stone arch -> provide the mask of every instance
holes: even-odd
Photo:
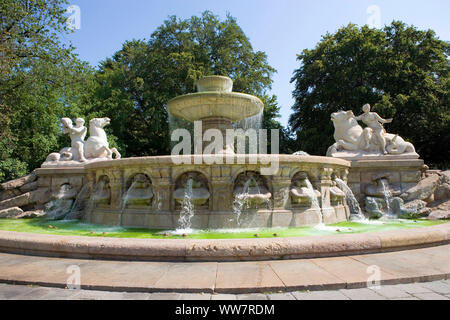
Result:
[[[267,190],[271,189],[270,181],[258,171],[256,170],[247,170],[243,169],[240,173],[236,174],[233,180],[233,189],[237,187],[237,186],[241,186],[251,177],[253,177],[257,182],[262,184]]]
[[[122,206],[124,209],[127,205],[144,206],[151,206],[154,196],[154,191],[152,181],[150,177],[147,174],[138,172],[131,175],[126,179],[125,183],[125,189],[124,196],[122,202]]]
[[[111,194],[110,179],[108,175],[104,174],[105,175],[100,175],[97,180],[97,182],[94,186],[93,195],[93,199],[96,204],[106,205],[110,205],[111,201]]]
[[[207,176],[203,172],[196,170],[189,170],[182,173],[183,174],[178,174],[176,179],[174,179],[173,201],[175,210],[180,209],[180,203],[176,200],[177,194],[183,194],[187,183],[190,178],[192,178],[194,182],[194,200],[193,198],[194,204],[197,208],[209,208],[211,203],[210,198],[212,189],[211,184]],[[205,195],[209,198],[205,201],[201,201],[199,200],[196,204],[196,196],[205,196]]]
[[[125,191],[127,191],[131,186],[133,182],[137,179],[144,182],[144,180],[152,187],[153,185],[151,177],[150,178],[149,174],[142,172],[134,172],[131,174],[127,176],[129,177],[125,178],[125,182],[124,187],[125,185]]]

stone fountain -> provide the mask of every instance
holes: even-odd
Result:
[[[384,124],[392,123],[393,119],[384,119],[376,113],[372,112],[370,104],[365,104],[362,108],[363,113],[356,117],[352,111],[340,111],[332,114],[331,119],[335,128],[334,138],[336,142],[327,150],[327,156],[351,161],[351,169],[348,178],[348,185],[357,199],[365,208],[368,215],[372,217],[379,217],[383,216],[398,217],[404,213],[402,207],[404,201],[397,196],[416,186],[426,168],[416,152],[414,146],[398,135],[389,133],[384,129]],[[366,125],[365,129],[359,125],[358,121],[362,121]],[[390,209],[395,208],[395,213]]]
[[[167,107],[169,114],[192,122],[197,121],[201,121],[202,129],[202,136],[208,129],[218,129],[221,133],[224,141],[226,141],[226,130],[233,130],[233,124],[246,118],[262,113],[264,109],[264,105],[260,99],[254,96],[242,93],[232,92],[233,84],[231,78],[220,76],[208,76],[198,80],[197,85],[198,92],[177,97],[168,102]],[[234,154],[234,143],[230,141],[224,145],[223,153]]]
[[[117,150],[109,148],[103,127],[109,124],[108,117],[89,120],[89,138],[84,142],[87,131],[83,126],[83,119],[77,119],[75,127],[69,119],[62,120],[64,131],[72,137],[72,146],[50,155],[41,167],[36,170],[38,190],[42,193],[54,194],[60,192],[62,186],[73,191],[72,201],[80,190],[90,189],[90,199],[82,219],[87,222],[98,224],[159,229],[174,229],[186,226],[199,229],[210,229],[243,227],[237,218],[236,200],[245,202],[238,210],[241,217],[251,217],[251,227],[286,227],[334,223],[350,219],[350,211],[335,183],[335,177],[347,181],[350,164],[347,160],[329,157],[311,156],[305,154],[293,155],[268,154],[264,152],[257,154],[241,154],[235,150],[236,135],[230,140],[227,133],[234,128],[236,122],[262,113],[264,105],[258,97],[232,91],[233,83],[230,78],[221,76],[210,76],[199,79],[197,83],[198,92],[176,97],[168,102],[167,109],[170,115],[201,124],[200,139],[212,128],[225,142],[220,150],[214,155],[201,154],[205,146],[199,148],[192,154],[128,158],[121,158]],[[272,166],[275,170],[263,171]]]

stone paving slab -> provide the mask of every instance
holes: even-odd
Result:
[[[405,284],[384,286],[379,289],[369,288],[332,290],[322,291],[311,291],[274,293],[264,294],[257,293],[253,294],[217,294],[167,293],[143,293],[113,292],[93,290],[75,290],[18,285],[12,285],[0,284],[0,300],[113,300],[191,300],[195,301],[222,300],[249,300],[253,301],[262,300],[371,300],[448,300],[450,295],[445,295],[432,291],[404,295]],[[408,284],[408,290],[417,292],[423,290],[422,285],[426,285],[431,288],[439,288],[443,281],[437,281],[435,282]],[[411,289],[414,287],[419,287],[416,289]]]
[[[447,250],[435,250],[433,247],[426,255],[427,249],[407,250],[408,251],[393,252],[378,254],[352,256],[351,258],[371,266],[375,266],[385,271],[390,274],[393,274],[398,281],[397,283],[405,283],[413,277],[418,281],[431,281],[441,279],[441,274],[450,274],[450,269],[448,272],[446,265],[448,262],[447,257],[450,247],[446,246],[442,246],[441,248],[447,248]],[[391,280],[390,283],[396,283],[396,280]]]
[[[325,287],[329,289],[336,289],[345,287],[346,283],[344,280],[339,278],[328,272],[313,262],[313,258],[309,260],[299,260],[277,261],[270,262],[270,265],[277,275],[283,282],[287,286],[291,289],[298,290],[307,290],[305,289],[317,290]]]
[[[376,288],[372,287],[368,288],[378,294],[390,299],[401,298],[410,298],[411,296],[410,294],[394,285],[388,285],[384,286],[380,286]]]
[[[370,289],[366,288],[360,288],[358,289],[341,289],[340,292],[341,293],[349,298],[349,299],[354,300],[387,300],[388,298]]]
[[[212,294],[211,296],[211,300],[237,300],[237,296],[233,294]]]
[[[448,279],[447,265],[450,249],[450,244],[437,247],[344,257],[252,262],[137,262],[55,258],[0,253],[0,283],[31,284],[64,288],[70,275],[67,268],[71,266],[80,267],[81,285],[83,289],[125,292],[146,292],[235,293],[276,293],[280,291],[309,290],[334,290],[366,287],[370,274],[367,267],[374,266],[379,269],[382,285],[440,280]],[[450,281],[441,281],[432,288],[424,287],[413,292],[406,287],[402,290],[407,293],[426,293],[431,291],[446,294],[450,293]]]
[[[237,295],[237,299],[240,300],[268,300],[268,299],[267,295],[263,294],[240,294],[242,295]]]
[[[218,263],[217,276],[215,286],[215,291],[222,293],[233,293],[262,292],[271,290],[274,291],[280,290],[285,288],[285,284],[280,279],[273,271],[267,263],[263,262],[245,262],[239,263],[227,262],[225,263]]]
[[[350,299],[339,291],[314,291],[312,292],[294,292],[293,295],[297,300],[350,300]]]
[[[422,286],[423,287],[431,290],[437,293],[441,294],[446,295],[450,294],[450,283],[446,281],[438,281],[434,282],[428,283],[423,283]]]
[[[421,293],[425,293],[432,292],[431,290],[424,287],[423,284],[424,283],[411,283],[409,284],[403,284],[395,285],[395,287],[407,293],[412,294]]]
[[[335,257],[331,258],[320,258],[312,260],[313,264],[314,263],[329,273],[340,279],[345,280],[346,284],[346,288],[358,287],[365,286],[367,282],[369,274],[368,269],[369,265],[357,260],[352,257]],[[382,271],[380,268],[380,281],[386,282],[398,278],[398,274],[392,274],[383,269]]]
[[[449,300],[449,298],[438,294],[433,292],[431,293],[418,293],[414,295],[415,297],[420,299],[421,300]]]
[[[157,291],[168,291],[181,290],[184,292],[213,292],[216,280],[217,267],[217,263],[204,263],[198,262],[196,263],[190,263],[170,264],[166,273],[161,277],[157,281],[152,287],[152,290]]]
[[[269,300],[296,300],[296,299],[292,293],[275,293],[273,294],[268,294],[267,296]]]

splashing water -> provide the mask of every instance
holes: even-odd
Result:
[[[346,201],[350,209],[351,213],[351,219],[355,221],[363,220],[367,220],[363,214],[358,201],[357,200],[352,191],[344,181],[338,178],[335,179],[338,188],[345,192],[346,197]]]
[[[261,194],[262,192],[260,187],[257,182],[252,175],[245,183],[241,193],[236,193],[234,199],[233,205],[233,209],[235,216],[235,218],[238,228],[241,227],[242,221],[241,216],[243,212],[247,209],[251,207],[251,203],[250,202],[251,198],[250,196],[254,193],[250,193],[250,188],[256,188],[256,194]],[[264,202],[266,207],[270,210],[271,206],[270,205],[270,200],[265,198],[264,197]],[[252,221],[248,221],[248,225],[252,223],[254,219]],[[256,216],[252,217],[255,218]]]
[[[178,219],[179,227],[176,231],[184,233],[191,232],[191,220],[195,213],[194,209],[194,205],[192,201],[193,193],[193,179],[189,178],[186,183],[184,193],[184,197],[181,208],[179,221]]]
[[[319,226],[323,225],[323,221],[322,212],[318,199],[318,198],[315,193],[315,191],[310,181],[306,177],[305,181],[307,188],[306,192],[309,197],[311,200],[312,207],[318,211],[319,213]]]
[[[380,179],[381,184],[384,198],[386,205],[387,216],[393,216],[392,210],[390,206],[390,201],[392,197],[392,193],[389,187],[388,183],[386,179]]]
[[[250,129],[258,130],[262,128],[263,114],[262,110],[261,112],[253,116],[244,119],[240,121],[237,125],[237,127],[241,127],[244,131]]]
[[[64,197],[69,193],[71,188],[70,185],[65,184],[60,187],[60,189],[54,200],[50,201],[46,206],[44,210],[46,213],[46,217],[51,220],[55,220],[64,218],[71,210],[73,202],[73,199],[68,199]]]
[[[83,218],[83,217],[86,212],[85,210],[87,206],[85,202],[89,199],[90,189],[89,184],[85,184],[81,189],[77,196],[70,212],[65,216],[64,220],[74,220]]]
[[[119,222],[119,226],[122,226],[123,224],[123,215],[128,202],[129,196],[134,190],[136,185],[137,185],[138,181],[133,181],[130,187],[125,194],[122,200],[120,215]]]
[[[259,191],[259,187],[253,177],[250,177],[246,182],[243,188],[242,193],[235,194],[235,196],[233,204],[233,209],[234,213],[235,213],[237,226],[240,227],[241,222],[240,218],[243,210],[248,209],[249,207],[249,195],[248,190],[252,181],[254,181],[254,182],[258,189]]]
[[[307,193],[311,199],[312,203],[312,207],[318,211],[319,213],[319,222],[314,228],[321,231],[336,231],[337,229],[341,229],[343,228],[339,228],[327,226],[323,223],[323,215],[322,210],[319,203],[318,198],[315,193],[314,189],[309,179],[305,179],[305,181],[307,188]]]
[[[94,185],[92,194],[91,195],[87,203],[87,205],[85,209],[85,216],[87,216],[91,218],[91,213],[93,212],[95,205],[96,201],[104,188],[105,184],[105,181],[102,180],[98,182],[98,183]]]

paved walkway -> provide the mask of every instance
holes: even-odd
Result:
[[[189,293],[138,293],[85,290],[73,290],[32,286],[0,284],[0,300],[450,300],[450,280],[444,280],[431,282],[410,284],[387,285],[377,288],[343,289],[334,291],[288,292],[282,293],[229,294]]]
[[[361,288],[366,288],[368,280],[379,279],[381,284],[386,285],[417,282],[423,282],[448,279],[450,272],[450,244],[442,246],[394,252],[340,257],[252,262],[157,262],[115,261],[56,258],[0,253],[0,283],[35,285],[64,288],[71,281],[79,277],[82,289],[130,292],[228,293],[239,294],[246,293],[309,290],[331,290]]]

